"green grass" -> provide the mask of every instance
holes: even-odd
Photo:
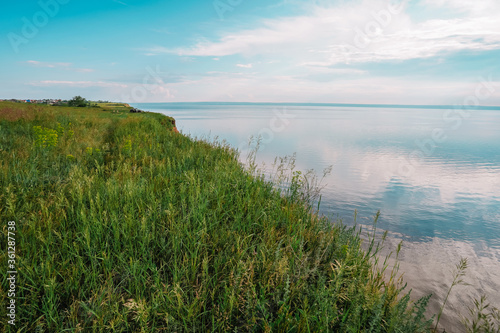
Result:
[[[199,141],[173,132],[170,118],[154,113],[135,114],[106,112],[98,109],[30,106],[0,102],[0,197],[1,249],[7,249],[7,221],[16,221],[17,281],[17,323],[15,328],[7,324],[7,251],[1,251],[0,327],[3,331],[64,332],[406,332],[430,332],[430,323],[423,315],[428,297],[412,304],[395,272],[384,272],[386,265],[376,265],[379,246],[372,240],[368,251],[362,251],[359,231],[316,215],[302,173],[289,174],[289,187],[280,190],[256,171],[243,168],[234,149],[221,143]]]
[[[103,108],[105,110],[124,110],[129,111],[130,107],[130,105],[123,103],[92,103],[95,104],[99,107]]]

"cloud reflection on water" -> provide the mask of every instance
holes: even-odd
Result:
[[[333,166],[331,174],[324,180],[327,186],[323,191],[322,213],[342,216],[347,224],[352,221],[353,211],[357,208],[361,220],[366,224],[378,209],[382,212],[381,227],[402,234],[413,240],[437,237],[476,242],[486,241],[490,246],[500,247],[500,131],[500,110],[474,110],[458,129],[445,119],[447,109],[414,109],[394,108],[294,106],[270,105],[220,105],[188,104],[167,108],[162,111],[176,118],[180,131],[195,136],[216,136],[239,148],[268,125],[276,109],[284,109],[294,117],[285,128],[262,146],[257,161],[272,164],[276,156],[297,154],[297,170],[315,169],[319,175],[325,167]],[[433,147],[427,145],[435,128],[442,129],[446,140]],[[412,174],[403,174],[400,167],[410,160],[413,167]],[[421,159],[411,157],[412,152],[430,149]],[[162,104],[150,104],[162,110]]]

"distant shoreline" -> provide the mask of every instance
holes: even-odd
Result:
[[[387,104],[357,104],[335,103],[286,103],[246,102],[157,102],[153,103],[130,103],[137,105],[156,104],[179,105],[195,104],[198,105],[214,105],[218,106],[229,105],[265,105],[288,106],[306,106],[329,107],[359,107],[382,108],[391,108],[396,109],[396,108],[419,109],[444,109],[442,110],[451,109],[466,108],[472,110],[489,110],[500,111],[500,106],[480,106],[450,105],[409,105]]]

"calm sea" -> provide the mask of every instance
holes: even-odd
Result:
[[[224,140],[246,154],[250,137],[262,137],[257,160],[269,167],[276,157],[296,154],[296,170],[314,169],[321,177],[324,169],[331,166],[331,172],[323,181],[321,213],[334,217],[340,217],[346,224],[353,223],[354,210],[358,212],[357,223],[370,225],[376,212],[382,213],[377,227],[389,231],[395,245],[399,239],[405,240],[401,267],[417,295],[433,292],[436,305],[452,275],[450,271],[462,256],[469,258],[469,282],[475,285],[453,299],[450,312],[465,312],[460,302],[466,303],[469,297],[485,293],[499,307],[500,299],[500,108],[465,109],[460,107],[428,106],[418,107],[379,105],[206,103],[163,103],[159,104],[134,104],[140,109],[162,113],[174,117],[181,132],[199,138]],[[458,320],[450,314],[448,321]]]

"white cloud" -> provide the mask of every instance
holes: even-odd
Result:
[[[485,15],[490,16],[500,10],[500,3],[495,0],[424,0],[423,4],[430,7],[443,7],[453,9],[466,14],[475,16],[478,15],[483,16]]]
[[[499,5],[490,0],[437,0],[441,6],[468,11],[475,7],[482,8],[460,18],[454,18],[425,20],[417,23],[412,20],[411,11],[407,8],[399,12],[389,5],[387,0],[366,0],[361,3],[331,7],[312,7],[308,15],[267,20],[263,20],[258,28],[223,34],[218,40],[212,41],[203,40],[190,47],[172,49],[159,46],[147,50],[153,54],[177,54],[183,56],[204,56],[219,57],[233,55],[242,55],[246,56],[272,54],[292,59],[301,58],[302,62],[324,62],[327,66],[339,63],[384,61],[385,60],[403,60],[432,57],[440,54],[467,50],[480,51],[500,49],[500,34]]]
[[[71,66],[71,63],[65,63],[59,62],[61,63],[49,62],[43,62],[31,60],[25,62],[28,64],[37,67],[56,68],[66,68]]]
[[[176,83],[168,84],[171,88],[177,90],[176,101],[194,102],[199,101],[227,101],[227,93],[234,97],[230,101],[251,102],[307,102],[330,103],[369,103],[392,104],[460,104],[469,96],[474,96],[478,83],[472,80],[468,82],[437,79],[429,80],[410,80],[403,78],[382,77],[366,75],[357,75],[353,73],[353,77],[344,77],[340,80],[322,80],[309,77],[284,73],[262,76],[257,73],[249,73],[209,72],[207,76],[191,79]],[[500,78],[494,77],[492,84],[496,89],[487,100],[481,101],[481,105],[498,105],[500,101]],[[249,91],[255,96],[251,100],[247,95]],[[352,73],[341,73],[348,75]]]
[[[61,69],[71,71],[86,73],[90,72],[94,72],[94,70],[93,69],[83,68],[74,68],[72,63],[58,62],[44,62],[32,60],[31,60],[24,62],[33,67],[48,68]]]
[[[331,62],[305,62],[298,65],[307,68],[310,73],[332,74],[345,75],[358,75],[367,74],[367,71],[354,68],[331,68]]]
[[[485,51],[500,50],[500,3],[495,0],[403,0],[401,7],[391,7],[389,3],[400,0],[362,0],[344,1],[318,0],[306,3],[300,15],[261,20],[251,29],[237,29],[229,30],[212,39],[203,38],[194,43],[175,48],[159,45],[147,50],[150,55],[176,54],[182,57],[208,57],[219,60],[219,64],[225,68],[207,68],[206,75],[190,75],[190,79],[173,85],[180,91],[175,98],[180,101],[217,101],[224,100],[251,101],[328,102],[351,103],[445,104],[461,103],[466,96],[474,93],[477,77],[491,73],[490,60],[482,68],[478,61],[473,65],[486,71],[478,70],[476,78],[471,76],[472,65],[469,71],[452,75],[455,79],[447,78],[439,65],[452,68],[456,63],[448,64],[448,56],[463,52],[478,54]],[[404,60],[436,58],[432,60],[436,66],[426,68],[421,73],[409,67],[407,73],[397,73],[389,68],[389,63],[400,64]],[[491,105],[500,103],[499,88],[482,104]],[[233,66],[241,68],[241,73],[230,73]],[[376,62],[383,62],[388,66],[376,67]],[[383,69],[387,69],[384,75],[378,75]]]
[[[443,53],[447,54],[464,50],[479,51],[495,50],[500,48],[500,27],[498,19],[488,18],[466,18],[464,19],[430,20],[414,26],[410,29],[393,32],[372,37],[368,35],[360,33],[356,36],[353,43],[331,45],[330,65],[340,62],[363,62],[393,60],[404,60],[434,57]]]
[[[30,85],[35,86],[45,87],[52,86],[57,86],[78,87],[84,88],[95,87],[112,87],[127,88],[126,84],[115,83],[99,81],[60,81],[46,80],[44,81],[40,81],[31,83]]]
[[[93,72],[96,70],[84,68],[78,68],[73,70],[77,72],[88,73]]]

